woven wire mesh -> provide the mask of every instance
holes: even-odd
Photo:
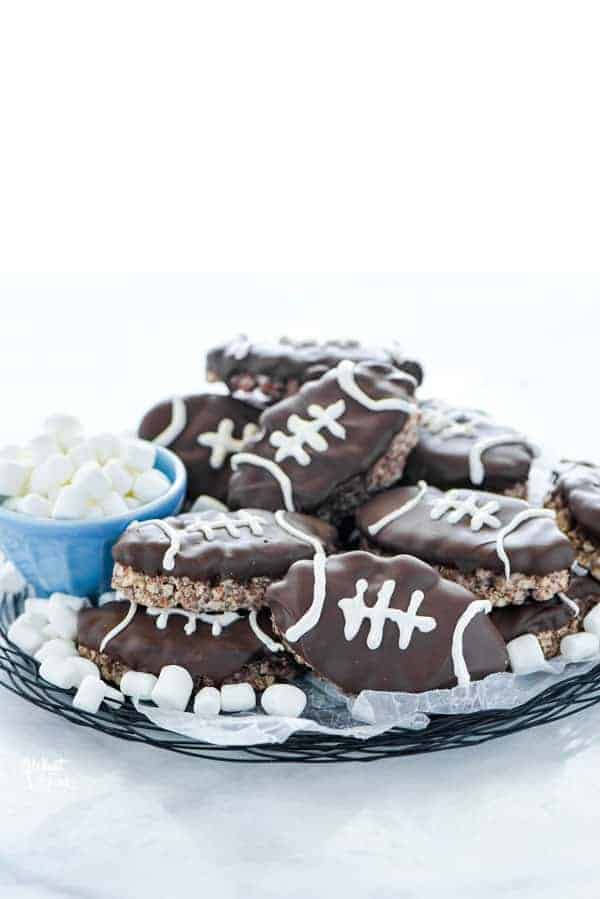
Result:
[[[71,704],[74,691],[53,686],[39,676],[37,663],[8,640],[7,631],[15,617],[23,611],[24,597],[6,597],[0,603],[0,685],[35,705],[80,726],[91,728],[112,736],[199,758],[260,763],[269,762],[295,762],[324,763],[365,761],[473,746],[512,733],[562,719],[600,702],[600,664],[585,674],[563,680],[545,690],[526,703],[514,709],[445,716],[432,716],[428,728],[418,731],[396,728],[367,740],[309,733],[296,733],[283,744],[239,747],[214,746],[168,732],[151,723],[130,704],[104,706],[95,715],[76,709]]]

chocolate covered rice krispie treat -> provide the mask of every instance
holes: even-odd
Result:
[[[575,550],[578,563],[595,577],[600,579],[600,467],[589,463],[566,463],[554,475],[555,486],[545,505],[557,511],[557,524],[568,537]]]
[[[428,400],[420,404],[421,416],[418,442],[408,461],[405,480],[412,484],[422,479],[442,489],[457,487],[472,487],[524,498],[527,496],[527,483],[531,465],[538,452],[536,447],[525,437],[512,428],[497,424],[485,413],[475,410],[452,406],[440,400]]]
[[[489,602],[478,599],[458,584],[442,579],[438,571],[420,560],[405,555],[385,558],[361,551],[327,557],[318,553],[313,560],[295,563],[284,579],[270,586],[267,597],[275,629],[282,641],[297,658],[347,693],[355,694],[363,690],[404,691],[414,693],[466,684],[487,674],[506,670],[508,662],[505,643],[486,613],[491,609]]]
[[[419,362],[405,358],[396,344],[389,348],[366,346],[354,340],[336,340],[321,342],[310,340],[301,341],[282,338],[278,341],[251,341],[244,335],[210,350],[207,356],[207,377],[209,381],[224,381],[232,392],[237,391],[248,393],[258,390],[272,402],[296,393],[305,382],[317,379],[345,359],[355,362],[379,362],[393,365],[411,375],[417,385],[422,382],[423,371]]]
[[[138,436],[169,448],[181,459],[186,468],[188,479],[188,498],[194,500],[201,495],[211,496],[221,501],[226,500],[231,471],[229,463],[230,454],[240,451],[251,437],[255,436],[258,430],[257,424],[261,409],[252,404],[233,397],[212,393],[204,393],[183,397],[176,397],[158,404],[146,413],[138,429]]]
[[[298,672],[298,666],[276,638],[272,629],[268,612],[245,612],[199,613],[170,608],[162,609],[116,600],[97,608],[86,608],[78,615],[78,652],[97,664],[104,679],[119,685],[122,677],[129,670],[145,672],[158,676],[165,665],[177,665],[186,669],[193,679],[195,688],[241,682],[248,682],[257,690],[263,690],[276,680],[292,677]]]
[[[132,523],[113,547],[114,568],[112,584],[122,597],[137,603],[164,609],[178,606],[191,612],[258,610],[264,605],[264,596],[269,583],[281,577],[295,561],[312,557],[316,546],[330,552],[336,547],[337,535],[334,528],[321,520],[309,516],[251,508],[231,513],[211,511]]]
[[[234,473],[230,482],[228,505],[233,508],[250,507],[311,512],[337,522],[376,492],[395,483],[402,475],[407,457],[416,440],[418,411],[413,396],[415,383],[406,374],[386,364],[356,363],[344,359],[337,367],[317,380],[306,383],[297,394],[265,410],[260,419],[260,433],[242,452],[232,456],[231,463]]]
[[[443,576],[459,583],[493,605],[521,604],[528,600],[546,601],[568,588],[574,553],[567,539],[557,526],[553,511],[534,507],[520,499],[474,490],[455,489],[445,492],[421,482],[415,486],[400,487],[373,498],[357,512],[356,521],[366,547],[387,554],[410,553],[436,566]]]

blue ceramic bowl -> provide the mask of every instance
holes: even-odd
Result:
[[[157,447],[155,467],[166,475],[171,482],[171,488],[159,498],[125,514],[96,520],[71,521],[51,519],[35,519],[6,509],[0,505],[0,547],[35,590],[36,596],[45,597],[54,592],[64,592],[72,595],[93,597],[109,590],[113,565],[111,550],[114,544],[131,521],[165,517],[179,513],[184,500],[187,480],[185,468],[177,456],[165,448]]]

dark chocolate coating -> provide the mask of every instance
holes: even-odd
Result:
[[[568,591],[568,596],[576,601],[581,600],[586,600],[592,604],[600,601],[600,581],[590,575],[579,576],[574,574],[571,579]]]
[[[391,691],[419,692],[452,686],[456,683],[451,650],[452,638],[458,619],[475,597],[461,586],[442,579],[436,569],[410,556],[382,557],[363,552],[353,552],[329,557],[326,571],[327,591],[322,613],[318,624],[289,647],[317,672],[348,693],[357,693],[364,689]],[[366,644],[370,622],[364,618],[356,637],[347,641],[344,635],[345,617],[338,603],[341,599],[355,596],[358,579],[365,579],[369,586],[364,598],[367,606],[375,605],[378,591],[386,580],[396,581],[389,608],[406,610],[414,590],[424,591],[424,599],[418,610],[418,616],[432,616],[436,621],[436,628],[427,634],[414,630],[407,649],[399,649],[399,629],[392,620],[385,621],[381,646],[370,650]],[[299,562],[292,567],[285,578],[269,587],[267,597],[276,631],[282,635],[301,618],[312,602],[314,577],[312,562]],[[464,658],[472,679],[478,679],[490,673],[506,670],[508,663],[504,641],[486,614],[478,613],[464,631]]]
[[[421,479],[441,488],[462,487],[474,487],[496,491],[502,491],[517,483],[526,482],[534,456],[533,449],[519,441],[520,434],[512,428],[497,424],[479,412],[474,436],[461,435],[444,438],[422,426],[419,430],[419,442],[410,455],[406,469],[406,481],[413,483]],[[483,482],[477,486],[470,481],[469,454],[474,443],[480,439],[514,433],[516,440],[514,444],[503,444],[486,449],[482,457],[485,473]],[[451,410],[457,422],[461,422],[461,411],[470,416],[473,410],[461,410],[454,406]],[[438,405],[435,400],[420,404],[424,412]]]
[[[311,460],[309,465],[301,465],[290,455],[278,464],[292,481],[294,505],[297,510],[309,512],[318,509],[339,486],[355,476],[365,472],[385,453],[395,435],[403,429],[408,417],[406,411],[372,411],[353,399],[339,386],[334,370],[317,380],[306,383],[297,394],[266,409],[260,417],[261,438],[248,444],[247,451],[272,461],[278,449],[269,442],[274,430],[289,434],[288,419],[293,414],[311,420],[307,410],[314,403],[324,408],[342,399],[346,410],[338,421],[347,431],[344,440],[323,429],[322,434],[328,442],[328,450],[319,452],[305,445]],[[253,465],[241,464],[231,477],[228,502],[232,509],[251,506],[276,510],[284,506],[280,485],[268,471]],[[414,387],[397,370],[387,365],[374,365],[362,363],[355,368],[355,379],[360,388],[374,400],[390,397],[412,401]]]
[[[205,539],[201,532],[188,533],[183,538],[181,551],[176,555],[174,569],[167,571],[163,568],[163,559],[170,541],[156,525],[133,525],[124,532],[113,548],[114,561],[150,576],[165,574],[205,581],[231,578],[246,581],[254,577],[278,578],[284,574],[293,562],[312,557],[314,553],[313,545],[291,535],[277,524],[273,513],[260,509],[247,510],[261,520],[263,535],[253,535],[247,527],[240,527],[240,537],[233,537],[224,529],[217,529],[212,540]],[[336,528],[316,518],[288,512],[284,515],[291,525],[320,540],[329,552],[335,548],[337,541]],[[212,522],[219,519],[222,513],[211,511],[184,514],[165,519],[174,529],[182,529],[195,521]],[[228,517],[236,522],[237,514],[228,512]]]
[[[568,507],[574,520],[593,535],[600,540],[600,467],[585,463],[577,463],[558,476],[554,492],[561,496]]]
[[[499,573],[504,573],[504,566],[496,551],[496,538],[499,530],[485,525],[478,531],[471,530],[469,516],[465,516],[455,525],[447,521],[447,514],[436,520],[431,518],[432,505],[445,494],[434,487],[429,487],[420,502],[413,508],[389,523],[375,535],[369,533],[369,527],[419,494],[419,488],[415,486],[397,488],[378,495],[357,511],[356,522],[361,532],[371,544],[387,554],[410,553],[433,564],[452,565],[467,573],[482,568]],[[534,518],[524,522],[505,538],[504,545],[511,564],[511,571],[531,575],[542,575],[569,568],[574,559],[574,553],[568,540],[551,518]],[[494,514],[504,527],[521,511],[533,507],[523,500],[474,490],[457,490],[457,498],[463,498],[469,494],[476,498],[479,508],[489,501],[499,502],[500,508]]]
[[[547,601],[526,603],[520,606],[510,605],[503,607],[495,607],[490,614],[491,619],[500,632],[507,643],[519,636],[526,634],[537,634],[548,631],[557,631],[570,623],[573,619],[573,611],[557,597]],[[569,596],[578,604],[580,617],[584,617],[595,603],[594,599],[588,598],[576,599],[569,590]]]
[[[109,641],[105,651],[110,658],[118,661],[130,669],[159,675],[161,668],[167,665],[178,665],[188,670],[192,678],[208,678],[218,685],[249,663],[273,656],[253,632],[246,618],[242,618],[223,628],[220,636],[213,636],[210,624],[198,621],[195,634],[188,635],[184,632],[185,618],[175,615],[170,616],[164,629],[157,629],[155,617],[148,615],[144,606],[138,606],[135,616],[126,628]],[[114,601],[100,607],[81,610],[78,617],[78,643],[90,649],[98,650],[105,635],[123,619],[129,607],[128,602]],[[268,612],[261,611],[257,619],[260,627],[268,636],[274,637]]]
[[[216,431],[222,419],[229,419],[234,423],[233,438],[241,439],[245,425],[256,424],[260,415],[260,409],[251,404],[232,397],[218,394],[206,393],[184,397],[187,416],[187,423],[182,433],[168,446],[184,463],[188,476],[188,496],[193,499],[202,494],[210,495],[222,501],[226,500],[231,471],[228,458],[217,468],[210,466],[211,448],[198,443],[198,435]],[[153,440],[166,429],[171,420],[171,399],[160,403],[147,412],[138,428],[138,435],[145,440]]]
[[[412,375],[419,385],[423,381],[423,370],[421,364],[415,360],[405,359],[397,348],[369,347],[354,340],[317,342],[313,340],[295,341],[285,338],[272,342],[253,341],[247,345],[247,352],[239,359],[234,352],[241,345],[242,337],[215,347],[207,355],[207,372],[231,385],[231,379],[238,375],[249,373],[256,376],[264,376],[274,381],[285,382],[291,379],[296,380],[301,384],[320,377],[345,358],[355,362],[378,362],[390,364]]]

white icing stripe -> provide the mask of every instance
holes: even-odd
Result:
[[[301,618],[285,632],[285,637],[288,642],[296,642],[317,625],[320,619],[326,596],[326,557],[324,553],[317,553],[313,560],[314,585],[313,590],[313,598],[310,606]]]
[[[250,627],[259,641],[265,645],[269,651],[273,653],[283,651],[284,647],[279,643],[273,640],[262,630],[258,624],[256,611],[252,610],[249,615],[248,620]]]
[[[481,439],[474,443],[469,452],[469,463],[470,479],[473,484],[479,485],[483,482],[485,475],[485,469],[482,458],[483,453],[489,449],[501,445],[520,444],[530,449],[537,456],[537,451],[524,436],[516,434],[504,434]]]
[[[432,520],[442,519],[446,515],[446,521],[451,524],[459,524],[465,517],[470,518],[470,527],[472,531],[478,531],[485,526],[495,529],[501,527],[501,522],[494,513],[500,511],[500,502],[496,500],[484,501],[482,505],[478,505],[477,496],[473,493],[467,493],[465,497],[461,499],[458,490],[450,490],[434,503],[430,516]]]
[[[149,525],[154,525],[169,539],[169,546],[164,554],[162,566],[164,570],[169,571],[173,570],[176,556],[180,552],[183,537],[191,533],[200,533],[208,542],[214,538],[214,531],[218,529],[225,529],[230,537],[237,538],[241,536],[239,528],[248,527],[254,536],[263,535],[262,520],[258,517],[244,510],[240,510],[236,518],[229,517],[224,514],[217,517],[212,521],[195,521],[181,529],[172,528],[164,519],[152,519],[140,522],[136,521],[132,522],[128,529],[134,527],[140,528]]]
[[[302,617],[286,631],[285,638],[290,642],[296,642],[306,633],[318,624],[326,597],[326,556],[322,543],[316,538],[295,527],[286,520],[284,510],[279,510],[274,514],[277,522],[281,528],[291,535],[304,542],[308,543],[313,547],[315,554],[313,561],[313,572],[314,582],[312,603]]]
[[[451,650],[454,672],[458,686],[465,686],[469,684],[471,679],[464,656],[463,638],[465,630],[474,617],[481,612],[488,614],[491,610],[491,603],[486,600],[474,600],[463,612],[457,622],[453,633]]]
[[[156,627],[161,630],[166,628],[170,617],[174,615],[183,617],[187,619],[184,629],[186,635],[191,636],[196,632],[197,622],[200,621],[211,626],[213,636],[218,637],[224,628],[242,617],[235,612],[213,613],[200,613],[178,608],[147,607],[146,612],[149,616],[156,617]]]
[[[329,444],[321,432],[326,429],[334,436],[342,440],[346,438],[346,429],[337,421],[345,413],[346,407],[345,401],[341,399],[325,408],[317,404],[311,404],[307,410],[310,419],[303,418],[296,414],[289,415],[286,425],[290,435],[278,429],[272,433],[269,440],[272,446],[276,447],[275,462],[279,463],[290,457],[294,458],[301,466],[308,466],[312,459],[304,447],[305,443],[317,452],[324,452],[329,448]]]
[[[209,460],[210,467],[214,469],[221,469],[230,453],[240,451],[243,447],[258,431],[258,427],[252,423],[248,423],[243,427],[242,437],[238,439],[233,436],[235,425],[231,418],[223,418],[219,423],[216,431],[210,431],[199,434],[197,438],[198,444],[211,449]]]
[[[424,497],[429,486],[423,481],[419,481],[418,484],[419,489],[417,494],[409,500],[402,506],[383,517],[368,527],[368,531],[373,536],[377,534],[393,521],[410,511],[418,505]]]
[[[162,566],[164,570],[169,571],[173,570],[175,563],[175,558],[181,547],[181,539],[184,531],[172,528],[165,520],[159,519],[150,519],[145,521],[134,521],[129,525],[128,530],[135,527],[140,528],[152,525],[158,528],[167,538],[170,544],[164,555]]]
[[[578,604],[564,593],[560,592],[556,595],[571,611],[575,617],[579,617],[580,612]]]
[[[436,628],[437,622],[433,617],[417,615],[418,610],[425,597],[422,590],[413,590],[407,610],[391,609],[390,604],[397,582],[391,579],[384,581],[378,592],[375,604],[368,607],[364,602],[364,596],[369,586],[367,579],[359,578],[355,584],[355,596],[338,600],[338,605],[344,616],[344,636],[347,641],[352,641],[358,634],[364,619],[369,620],[369,630],[366,642],[368,649],[375,650],[381,646],[386,621],[391,620],[397,625],[399,634],[399,650],[405,650],[409,646],[415,629],[422,633],[428,633]]]
[[[284,471],[274,462],[268,459],[263,458],[255,454],[243,452],[235,454],[231,458],[231,466],[234,472],[237,470],[240,464],[245,464],[254,465],[267,470],[278,483],[281,491],[286,511],[293,511],[295,510],[293,499],[292,484],[290,479]]]
[[[132,620],[136,613],[137,609],[137,605],[134,601],[130,601],[128,610],[123,619],[104,636],[99,646],[99,652],[103,652],[111,640],[124,630],[125,630]]]
[[[305,532],[291,524],[286,518],[284,510],[279,510],[274,513],[275,520],[280,527],[290,535],[295,537],[301,541],[307,543],[312,546],[315,554],[324,553],[323,545],[319,539]]]
[[[505,577],[508,582],[511,574],[510,561],[504,546],[504,541],[507,536],[515,530],[523,523],[528,520],[536,518],[555,518],[555,511],[547,509],[526,509],[519,513],[504,527],[498,533],[496,539],[496,552],[504,565],[505,571]]]
[[[336,375],[339,386],[343,391],[358,403],[371,411],[377,412],[392,411],[396,410],[411,414],[417,410],[417,405],[399,397],[389,397],[375,400],[368,396],[360,387],[355,380],[354,373],[356,366],[349,360],[344,360],[336,367]]]
[[[179,437],[184,430],[187,424],[187,413],[184,400],[180,397],[173,397],[172,402],[171,421],[167,428],[154,438],[153,442],[161,446],[168,447]]]

